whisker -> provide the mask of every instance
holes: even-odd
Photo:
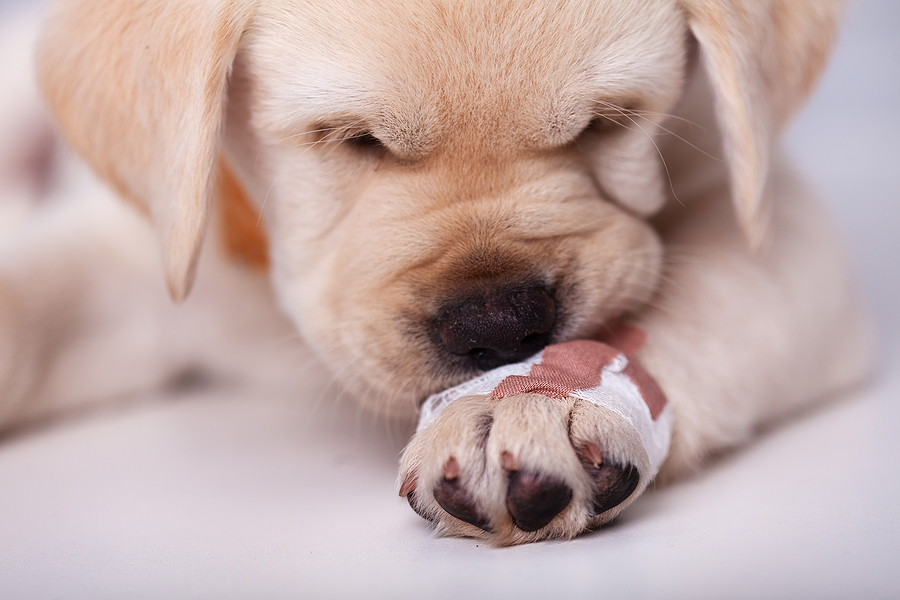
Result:
[[[677,202],[683,206],[685,205],[678,196],[675,190],[670,171],[663,154],[655,140],[646,130],[631,117],[628,114],[626,110],[611,103],[600,101],[600,103],[617,111],[630,121],[647,136],[656,150],[660,158],[664,168],[671,193]]]
[[[635,109],[626,109],[619,107],[632,114],[647,118],[646,115],[683,122],[693,128],[695,127],[708,134],[708,129],[696,121],[671,113],[663,113],[651,111]]]
[[[258,219],[256,225],[257,229],[260,225],[262,216],[267,203],[268,198],[277,182],[279,178],[277,175],[273,180],[266,193],[260,207],[258,215]]]
[[[646,120],[663,132],[675,138],[709,158],[718,162],[724,162],[723,158],[714,155],[701,148],[680,135],[647,117],[636,114],[635,116]],[[700,127],[705,131],[705,128]]]

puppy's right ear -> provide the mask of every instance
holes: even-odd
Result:
[[[229,72],[242,35],[254,14],[256,0],[61,0],[49,11],[37,54],[38,76],[42,90],[67,141],[122,195],[150,213],[161,239],[166,278],[170,293],[179,302],[190,290],[214,190],[219,140]]]

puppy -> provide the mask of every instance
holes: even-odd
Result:
[[[163,275],[175,302],[188,297],[209,223],[228,252],[212,251],[201,272],[221,274],[225,283],[199,285],[203,303],[178,316],[148,299],[156,268],[147,235],[125,209],[102,208],[56,225],[64,231],[88,230],[89,238],[34,232],[22,265],[0,278],[0,324],[8,333],[7,380],[16,382],[16,401],[6,401],[9,423],[74,403],[73,380],[84,402],[118,390],[157,385],[190,361],[241,372],[291,370],[289,359],[253,365],[222,357],[241,354],[240,332],[276,331],[281,325],[236,326],[226,318],[227,339],[186,324],[228,306],[269,305],[245,267],[229,266],[228,254],[269,273],[278,303],[316,354],[362,402],[382,414],[412,418],[426,396],[497,366],[524,359],[552,342],[594,337],[616,319],[632,320],[648,334],[638,358],[668,397],[673,416],[672,445],[659,477],[667,481],[695,470],[710,456],[745,441],[755,429],[861,380],[868,364],[865,329],[843,251],[817,200],[777,151],[778,136],[812,88],[826,58],[842,7],[837,0],[663,0],[333,1],[313,4],[296,0],[61,0],[49,12],[37,50],[39,83],[64,139],[123,198],[148,216],[161,242]],[[636,436],[616,413],[578,400],[540,401],[521,395],[502,400],[478,396],[459,401],[412,439],[402,460],[401,493],[443,533],[484,538],[501,545],[572,536],[610,521],[651,483]],[[565,490],[570,500],[534,527],[520,527],[509,512],[511,469],[530,478],[526,512],[545,512],[540,499],[547,490]],[[452,508],[435,500],[435,488],[452,486]],[[120,324],[144,322],[137,344]],[[83,182],[80,197],[104,194]]]

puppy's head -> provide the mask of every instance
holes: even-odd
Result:
[[[550,342],[593,334],[604,322],[647,301],[656,286],[662,247],[645,220],[665,203],[668,185],[652,135],[681,94],[693,35],[700,44],[716,95],[738,214],[751,242],[757,243],[763,229],[765,175],[772,138],[810,86],[826,51],[837,3],[745,0],[418,2],[301,1],[75,0],[60,3],[51,14],[38,57],[45,91],[70,142],[127,197],[148,208],[162,236],[169,288],[177,299],[188,292],[217,177],[224,167],[234,172],[270,228],[273,279],[285,310],[343,379],[385,410],[407,413],[426,394],[493,367],[524,358]]]

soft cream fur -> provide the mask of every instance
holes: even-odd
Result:
[[[149,212],[162,241],[163,269],[172,297],[182,300],[190,290],[205,230],[223,197],[216,194],[219,173],[233,173],[268,232],[275,297],[312,349],[364,403],[385,414],[412,416],[424,396],[473,375],[453,364],[435,345],[430,323],[442,305],[486,283],[538,282],[553,288],[561,311],[556,340],[590,336],[615,316],[630,314],[650,335],[640,359],[668,395],[675,414],[673,448],[660,476],[668,479],[696,469],[708,456],[745,441],[755,428],[858,381],[868,368],[864,328],[843,250],[814,197],[778,153],[778,135],[812,87],[825,59],[842,6],[838,0],[677,0],[457,1],[142,0],[62,0],[49,12],[38,52],[39,82],[64,137],[118,193]],[[65,234],[38,223],[4,255],[0,275],[0,329],[8,332],[0,349],[0,381],[8,423],[51,411],[161,381],[191,361],[253,374],[290,371],[290,358],[241,352],[247,341],[283,328],[258,277],[241,271],[211,247],[186,311],[174,312],[152,291],[158,268],[136,217],[95,199],[96,214],[75,208],[54,222]],[[610,520],[626,505],[591,518],[588,480],[572,448],[591,441],[609,456],[640,466],[646,461],[633,434],[612,413],[574,401],[535,402],[521,396],[499,401],[479,397],[453,406],[409,444],[400,480],[416,483],[424,510],[446,532],[487,537],[499,545],[568,536]],[[573,488],[573,501],[549,526],[529,535],[516,529],[505,511],[500,454],[510,450],[525,467],[563,479]],[[443,514],[428,493],[450,455],[456,458],[481,512],[492,517],[492,535]],[[153,335],[136,345],[121,323],[150,319]],[[80,197],[104,196],[82,175],[74,176]],[[233,315],[274,313],[255,330]],[[63,325],[21,328],[24,314],[36,324],[52,313]],[[218,329],[189,324],[210,321],[212,310],[230,324]],[[100,368],[113,358],[138,370]],[[83,384],[80,397],[67,389],[68,376]],[[137,282],[124,291],[113,283],[126,275]],[[144,358],[125,361],[120,351]]]

